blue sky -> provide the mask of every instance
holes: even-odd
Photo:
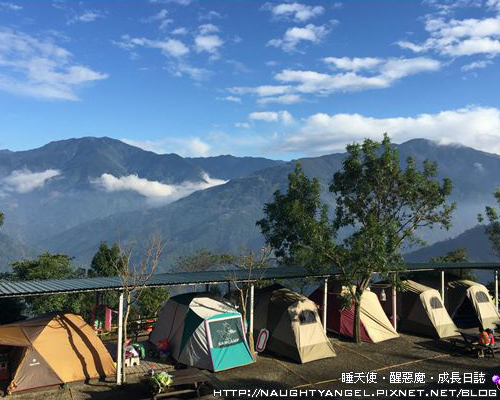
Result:
[[[500,154],[500,87],[499,83],[500,25],[500,0],[443,2],[425,1],[281,1],[277,2],[176,0],[114,1],[0,1],[0,148],[23,150],[38,147],[50,141],[83,136],[110,136],[161,154],[174,152],[186,156],[206,156],[231,153],[285,159],[342,151],[347,143],[369,137],[378,139],[387,131],[397,144],[418,136],[444,143],[457,143]]]

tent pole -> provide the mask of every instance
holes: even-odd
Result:
[[[499,289],[498,280],[498,271],[496,268],[494,271],[494,283],[495,289],[494,287],[495,293],[495,307],[498,311],[498,293]]]
[[[121,386],[122,383],[122,373],[123,351],[123,301],[124,295],[123,297],[123,292],[120,292],[119,300],[118,321],[118,328],[117,351],[117,358],[116,379],[116,383]]]
[[[394,329],[397,331],[397,300],[396,286],[394,284],[392,287],[392,321]]]
[[[327,329],[327,294],[328,282],[328,278],[325,278],[324,280],[324,284],[323,303],[323,324],[324,332],[326,335]]]
[[[441,296],[443,304],[444,306],[445,300],[445,272],[443,268],[441,271]]]

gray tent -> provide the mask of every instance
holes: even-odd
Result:
[[[253,362],[253,358],[246,340],[242,316],[233,306],[207,293],[186,293],[172,297],[164,304],[154,328],[149,337],[150,342],[156,345],[165,340],[169,342],[170,351],[174,359],[184,364],[214,371],[218,371],[245,365]]]

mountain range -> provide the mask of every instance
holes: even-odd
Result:
[[[6,216],[0,239],[0,245],[8,239],[10,247],[9,255],[0,259],[0,268],[6,269],[8,262],[41,251],[61,252],[74,257],[78,265],[87,266],[101,241],[118,242],[140,254],[152,232],[160,232],[165,242],[162,270],[167,270],[173,258],[203,248],[215,251],[237,251],[242,248],[259,249],[263,243],[261,235],[254,222],[262,217],[262,205],[272,200],[274,191],[286,189],[288,173],[293,170],[295,161],[286,162],[262,158],[225,156],[202,158],[184,158],[174,154],[157,154],[108,138],[87,137],[54,142],[33,150],[15,152],[0,150],[0,208]],[[441,145],[422,139],[413,139],[398,146],[402,164],[411,154],[420,166],[424,159],[438,161],[439,177],[451,177],[453,184],[452,198],[458,205],[450,232],[437,229],[421,232],[429,244],[453,238],[476,226],[476,214],[484,210],[485,205],[494,203],[492,192],[500,183],[500,156],[461,146]],[[321,183],[323,200],[333,206],[333,200],[327,189],[334,172],[341,167],[345,154],[340,153],[299,159],[308,177],[317,177]],[[407,257],[425,259],[430,253],[421,248]]]

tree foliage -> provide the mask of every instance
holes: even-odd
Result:
[[[495,207],[491,206],[485,206],[485,213],[488,221],[488,225],[484,228],[487,234],[492,245],[493,249],[498,256],[500,256],[500,218],[499,211]],[[493,193],[496,200],[500,206],[500,188],[497,188]],[[482,214],[478,214],[478,219],[480,223],[484,222],[484,217]]]
[[[264,206],[265,219],[257,222],[261,229],[267,242],[284,261],[292,260],[299,261],[312,270],[337,268],[347,289],[346,300],[354,305],[355,312],[354,327],[356,341],[360,342],[359,315],[361,296],[368,286],[375,271],[386,277],[390,271],[403,270],[403,261],[400,249],[405,244],[424,243],[417,234],[418,229],[431,228],[436,225],[449,228],[455,204],[447,204],[446,200],[452,190],[451,180],[445,178],[441,184],[437,179],[437,166],[436,162],[425,161],[420,170],[410,156],[406,161],[406,168],[401,167],[397,149],[392,144],[386,134],[381,143],[367,139],[361,144],[347,145],[347,155],[340,170],[334,174],[328,190],[334,195],[336,204],[334,215],[329,219],[328,210],[321,202],[318,182],[307,178],[299,165],[289,177],[288,192],[284,195],[277,191],[273,202]],[[347,235],[343,240],[337,240],[339,231]]]
[[[85,276],[85,270],[76,268],[71,265],[71,260],[67,255],[61,254],[51,254],[47,252],[42,254],[36,259],[19,261],[12,264],[13,271],[11,276],[12,280],[16,280],[20,281],[29,280],[64,279],[81,278]],[[68,295],[63,294],[58,295],[27,297],[25,300],[30,317],[49,312],[70,312],[79,313],[85,308],[82,299],[82,295],[74,294]]]
[[[222,254],[214,253],[206,249],[202,249],[194,252],[194,253],[184,256],[177,257],[172,270],[176,272],[187,272],[204,271],[223,266],[232,262],[233,258],[230,254],[220,253]]]

